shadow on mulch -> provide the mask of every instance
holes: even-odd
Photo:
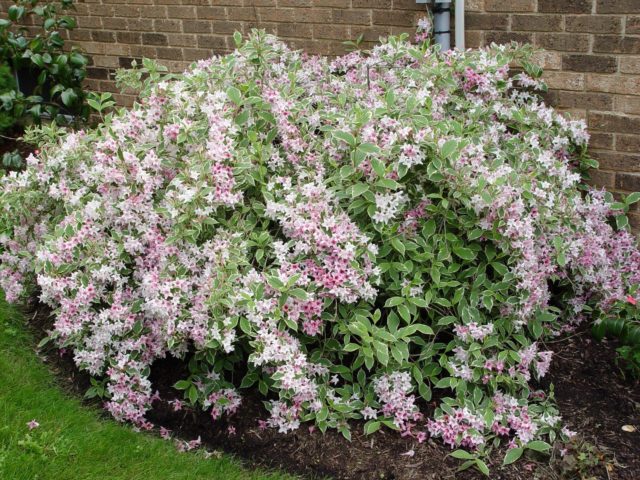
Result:
[[[351,443],[334,431],[309,431],[307,424],[288,434],[280,434],[273,429],[261,430],[256,423],[267,415],[260,398],[253,392],[243,396],[243,408],[233,417],[213,423],[209,413],[188,409],[176,413],[168,402],[182,395],[171,386],[185,376],[186,366],[178,360],[169,358],[155,362],[152,368],[151,379],[155,389],[159,390],[162,400],[155,403],[147,418],[159,427],[163,426],[184,440],[192,440],[200,436],[205,447],[234,454],[252,465],[278,469],[308,478],[333,478],[339,480],[438,480],[453,479],[474,480],[488,478],[476,471],[457,472],[460,462],[447,456],[451,451],[437,440],[429,440],[422,444],[401,437],[395,432],[381,430],[370,436],[364,436],[360,425],[353,425]],[[497,451],[488,461],[491,480],[544,480],[577,479],[637,480],[640,476],[640,384],[622,377],[615,363],[615,345],[595,342],[586,330],[575,335],[547,345],[555,354],[552,367],[544,386],[554,383],[556,398],[563,418],[570,428],[578,431],[582,441],[594,446],[593,454],[579,464],[581,472],[574,466],[567,471],[567,456],[563,461],[555,448],[551,460],[543,456],[525,458],[513,465],[501,467],[504,450]],[[45,347],[41,352],[63,387],[80,396],[89,386],[89,376],[77,370],[69,353],[60,354],[55,348]],[[49,308],[36,302],[28,306],[29,323],[39,340],[52,323]],[[632,433],[621,431],[622,425],[634,425],[639,429]],[[234,427],[236,433],[230,436],[227,432],[229,426]],[[588,465],[588,458],[595,459],[595,465]],[[402,455],[413,450],[414,456]]]
[[[33,152],[34,148],[32,146],[25,143],[18,139],[22,133],[20,132],[13,132],[6,134],[0,138],[0,160],[4,154],[4,153],[9,152],[16,150],[21,154],[23,158],[26,158],[29,154]]]

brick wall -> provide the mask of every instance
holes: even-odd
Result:
[[[572,116],[586,118],[592,135],[592,153],[600,162],[602,170],[593,174],[594,182],[615,192],[640,191],[640,0],[466,0],[467,47],[512,41],[528,42],[546,50],[537,57],[546,70],[545,77],[551,88],[547,100]],[[260,27],[280,36],[293,46],[317,54],[338,54],[344,52],[343,41],[353,40],[363,33],[367,43],[372,44],[381,36],[414,31],[417,19],[424,15],[425,5],[411,0],[80,0],[77,4],[78,28],[71,32],[69,41],[83,48],[93,58],[89,73],[88,88],[115,92],[119,103],[128,104],[133,98],[118,95],[111,77],[116,68],[129,66],[133,58],[155,57],[174,71],[183,69],[192,61],[230,50],[233,44],[231,36],[236,29],[244,33],[254,27]],[[634,212],[631,221],[640,227],[640,212]],[[8,0],[0,0],[1,12],[6,12]]]
[[[76,0],[78,28],[70,32],[70,42],[83,48],[92,58],[87,84],[89,88],[117,93],[112,79],[115,69],[130,66],[132,59],[147,57],[157,59],[173,71],[180,71],[195,60],[208,58],[214,53],[224,53],[234,48],[232,36],[235,31],[246,33],[253,28],[262,28],[281,37],[292,46],[314,54],[339,54],[345,51],[342,42],[356,39],[362,33],[367,44],[373,45],[380,37],[405,31],[414,32],[417,19],[425,15],[426,6],[418,4],[413,0]],[[127,96],[115,95],[119,103],[128,104],[133,100]],[[0,0],[0,11],[5,12],[10,1]]]
[[[640,191],[640,0],[467,0],[466,32],[467,46],[475,47],[495,42],[499,43],[513,40],[530,43],[546,50],[537,57],[546,70],[545,77],[551,89],[547,97],[551,104],[587,121],[591,136],[591,154],[600,161],[601,170],[592,175],[594,183],[615,192]],[[629,217],[636,228],[640,227],[640,211],[636,210]]]

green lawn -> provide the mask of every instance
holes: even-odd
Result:
[[[33,339],[22,325],[22,318],[16,309],[6,304],[0,290],[0,480],[147,480],[202,479],[285,480],[293,477],[246,470],[235,460],[226,456],[206,459],[202,452],[190,453],[178,453],[173,444],[151,435],[134,432],[131,428],[111,421],[101,419],[97,410],[83,406],[78,399],[72,398],[55,385],[54,379],[45,366],[36,356]],[[34,418],[41,426],[30,432],[26,424]]]

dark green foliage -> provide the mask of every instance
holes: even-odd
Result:
[[[35,78],[33,85],[23,86],[20,91],[14,83],[9,90],[2,89],[2,100],[0,110],[6,118],[12,117],[12,123],[39,123],[43,114],[57,120],[59,124],[68,122],[67,114],[76,117],[87,117],[89,108],[84,103],[85,96],[81,85],[86,75],[87,58],[75,49],[64,51],[63,31],[76,28],[76,19],[66,13],[73,8],[73,0],[62,0],[55,2],[41,2],[37,0],[17,0],[8,9],[6,18],[0,19],[0,63],[10,69],[10,73],[19,72],[26,78]],[[30,31],[24,26],[28,24],[35,26],[36,32]],[[3,124],[0,116],[0,131]],[[5,87],[0,81],[0,87]]]
[[[12,71],[7,65],[0,65],[0,134],[11,128],[15,122],[15,117],[13,113],[13,103],[12,99],[15,94],[16,84]]]

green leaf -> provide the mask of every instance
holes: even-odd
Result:
[[[308,298],[307,292],[304,290],[300,288],[295,288],[287,292],[289,295],[298,299],[305,300]]]
[[[615,215],[616,225],[619,231],[620,230],[625,229],[629,224],[628,217],[625,215],[617,215],[616,217]]]
[[[624,201],[627,206],[631,205],[639,201],[640,201],[640,192],[634,192],[626,196],[626,197]]]
[[[453,247],[453,251],[455,255],[464,260],[469,261],[473,260],[476,256],[475,252],[470,249],[462,247]]]
[[[508,465],[513,463],[519,459],[522,455],[524,450],[520,447],[516,448],[513,448],[507,451],[503,461],[503,465]]]
[[[241,46],[242,42],[242,36],[241,32],[237,31],[235,31],[233,35],[233,37],[236,48],[238,48]]]
[[[368,435],[372,434],[380,429],[382,425],[380,421],[370,420],[365,424],[364,429],[365,434]]]
[[[380,160],[376,158],[372,158],[371,161],[372,167],[375,172],[378,176],[379,177],[384,177],[386,173],[386,169],[384,163]]]
[[[422,230],[422,233],[423,237],[427,238],[434,234],[436,230],[436,223],[434,219],[430,219],[425,225]]]
[[[458,143],[457,141],[452,139],[445,142],[441,150],[441,155],[446,158],[450,156],[452,153],[456,151],[458,147]]]
[[[178,389],[179,390],[184,390],[188,389],[191,385],[191,382],[190,382],[186,380],[180,380],[174,384],[174,388]]]
[[[385,302],[384,306],[387,307],[394,307],[403,304],[405,301],[404,297],[396,296],[390,298]]]
[[[380,148],[376,145],[371,143],[364,143],[360,145],[359,144],[358,149],[367,154],[375,154],[380,152]]]
[[[360,346],[358,344],[354,343],[350,343],[346,345],[345,345],[343,349],[343,351],[347,352],[351,352],[359,350]]]
[[[475,456],[464,450],[457,450],[448,455],[450,456],[457,459],[464,460],[471,460],[476,458]]]
[[[285,285],[278,277],[274,276],[268,276],[267,280],[270,286],[277,290],[284,289]]]
[[[399,239],[398,238],[394,238],[391,240],[391,244],[395,250],[397,250],[400,254],[404,256],[405,252],[405,246],[403,242]]]
[[[353,198],[357,197],[361,195],[369,190],[369,185],[368,185],[364,183],[357,183],[352,186],[352,196]]]
[[[530,441],[526,446],[526,448],[539,452],[546,452],[550,450],[552,446],[548,443],[543,441]]]
[[[334,131],[333,135],[340,140],[341,140],[353,147],[356,143],[356,139],[355,138],[351,133],[344,131]]]
[[[480,472],[489,477],[490,473],[490,472],[488,467],[485,462],[479,459],[476,459],[475,462],[477,467]]]
[[[441,379],[436,383],[435,387],[438,388],[454,388],[457,383],[457,379],[450,377],[446,377]]]
[[[62,92],[61,95],[61,99],[64,105],[68,107],[72,106],[74,104],[78,97],[75,91],[71,88],[68,88]]]
[[[228,98],[234,103],[239,106],[242,104],[242,95],[240,91],[240,90],[235,87],[232,86],[227,89],[226,93]]]

